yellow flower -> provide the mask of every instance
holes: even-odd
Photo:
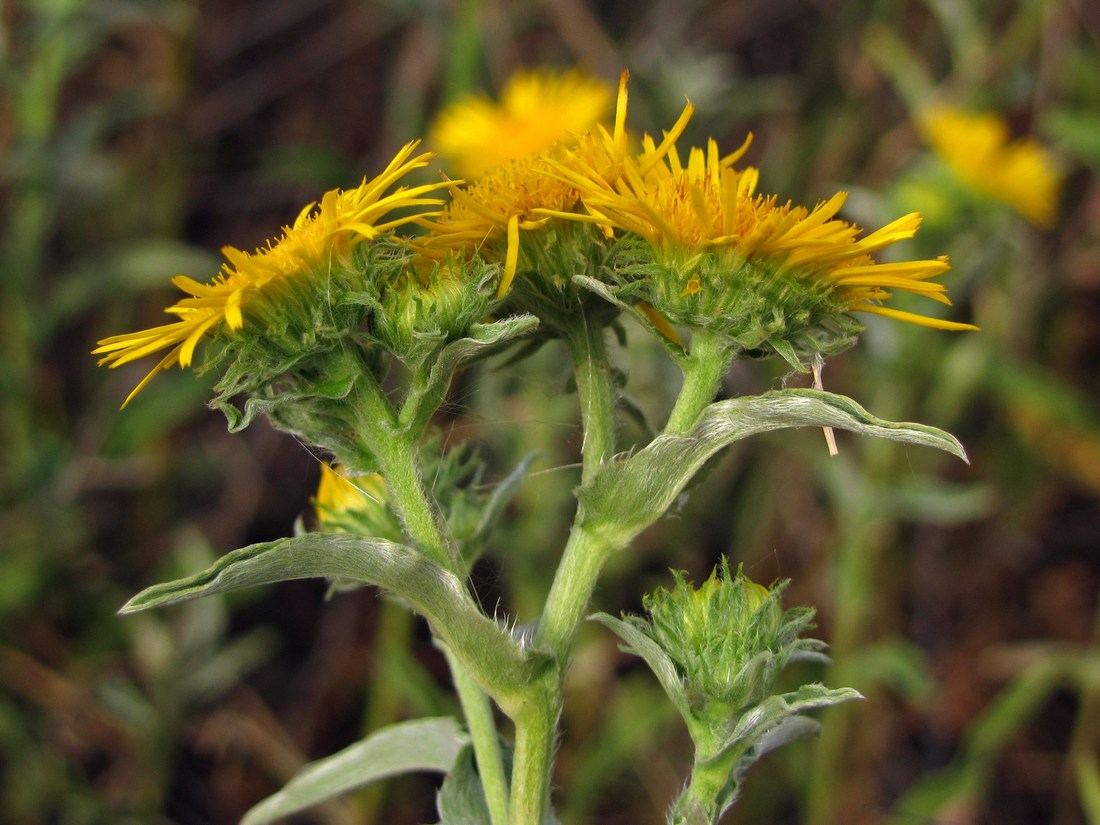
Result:
[[[576,147],[571,154],[602,180],[615,180],[622,158],[626,156],[627,72],[620,79],[614,124],[611,131],[591,120],[566,124],[564,118],[556,118],[556,102],[567,82],[536,84],[528,79],[523,96],[524,106],[513,105],[507,117],[471,118],[470,131],[476,135],[487,172],[465,188],[453,187],[451,203],[437,221],[420,221],[430,233],[416,244],[419,252],[429,259],[439,260],[453,249],[479,249],[503,234],[505,238],[504,269],[498,295],[506,295],[514,278],[519,256],[519,232],[543,227],[552,215],[573,209],[579,201],[579,191],[557,171],[554,156],[569,147]],[[523,133],[518,125],[520,114],[535,121],[546,121],[558,130],[552,140],[546,125],[535,124],[530,128],[544,135],[539,152],[511,158],[495,166],[490,161],[498,157],[486,124],[491,124],[497,140],[514,149],[506,130],[512,127]],[[643,152],[644,157],[659,159],[681,133],[693,110],[690,103],[659,147],[649,142]],[[548,93],[543,105],[536,105],[532,98],[540,87]],[[458,112],[448,122],[457,132]]]
[[[104,356],[99,363],[117,367],[165,349],[170,350],[128,396],[123,407],[159,372],[177,362],[181,367],[190,367],[197,344],[224,324],[231,330],[240,330],[245,324],[244,311],[250,301],[259,296],[273,298],[280,287],[302,280],[312,273],[325,273],[331,263],[350,266],[350,253],[356,245],[411,221],[423,214],[404,214],[386,219],[393,210],[441,204],[440,200],[423,196],[447,185],[438,182],[411,188],[400,187],[387,196],[384,192],[412,170],[426,166],[432,155],[428,153],[412,156],[419,142],[411,142],[402,148],[381,174],[351,190],[332,190],[324,194],[319,205],[311,204],[302,210],[292,226],[284,227],[282,237],[251,254],[227,245],[222,251],[227,261],[211,282],[203,284],[179,274],[171,282],[188,295],[165,310],[180,320],[165,325],[103,339],[92,353]]]
[[[536,209],[564,210],[573,206],[578,200],[578,194],[574,189],[553,176],[547,159],[542,154],[511,161],[494,169],[464,189],[455,186],[452,190],[452,201],[437,220],[419,222],[430,231],[425,238],[417,240],[414,245],[418,253],[431,260],[442,261],[452,250],[476,250],[504,233],[506,240],[504,269],[498,294],[502,296],[507,293],[514,278],[518,263],[520,230],[530,230],[546,225],[547,217],[535,214]]]
[[[981,194],[1006,204],[1037,226],[1048,227],[1054,224],[1060,187],[1059,175],[1052,159],[1036,141],[1026,138],[1010,141],[1009,129],[1004,119],[992,114],[973,114],[949,107],[940,106],[929,109],[919,118],[922,132],[934,150],[961,180]]]
[[[483,96],[470,96],[445,109],[437,118],[430,135],[432,145],[453,161],[455,168],[462,177],[476,178],[497,167],[544,152],[559,142],[574,140],[589,130],[605,113],[611,101],[612,89],[605,84],[575,71],[559,74],[543,71],[529,71],[515,74],[503,88],[498,104]]]
[[[944,286],[930,280],[949,268],[945,259],[877,264],[871,254],[915,234],[921,220],[917,213],[909,214],[862,238],[858,227],[834,217],[846,199],[842,192],[810,209],[756,193],[759,171],[749,166],[740,172],[732,167],[747,148],[747,143],[732,155],[720,156],[715,141],[710,141],[706,150],[691,148],[685,165],[674,145],[657,158],[651,137],[646,137],[641,155],[625,158],[613,184],[572,158],[559,165],[559,172],[580,191],[587,215],[556,213],[561,217],[590,221],[611,230],[632,232],[650,242],[658,258],[680,270],[693,256],[711,252],[723,261],[731,281],[722,288],[736,289],[736,274],[741,266],[752,261],[778,263],[784,275],[817,285],[846,311],[864,311],[941,329],[973,329],[972,325],[940,320],[880,306],[893,289],[917,293],[949,305]],[[682,296],[690,296],[713,286],[690,276],[677,288]]]
[[[381,474],[375,473],[353,477],[346,476],[340,467],[324,463],[314,502],[319,525],[323,528],[342,528],[344,516],[365,511],[384,511],[386,496],[386,486]]]

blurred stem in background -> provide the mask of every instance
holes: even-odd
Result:
[[[488,22],[485,15],[486,0],[458,0],[454,4],[454,12],[449,20],[442,78],[441,103],[450,103],[472,92],[480,87],[479,79],[484,69],[485,37]]]
[[[8,194],[0,251],[1,287],[4,306],[4,322],[2,326],[0,372],[5,461],[4,492],[7,499],[39,481],[35,465],[42,454],[41,433],[36,425],[35,390],[44,343],[42,336],[43,262],[60,195],[57,177],[59,169],[56,127],[60,89],[91,46],[91,34],[78,18],[83,4],[41,2],[28,10],[31,19],[16,30],[4,31],[4,74],[13,136],[5,174]]]

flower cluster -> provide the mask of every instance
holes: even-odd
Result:
[[[797,364],[849,345],[860,328],[851,313],[870,313],[947,330],[972,329],[969,325],[886,306],[895,291],[914,293],[948,305],[944,286],[935,279],[949,268],[945,259],[880,262],[875,255],[916,233],[921,217],[910,213],[869,234],[838,216],[844,193],[808,208],[760,191],[759,170],[737,165],[750,143],[724,156],[712,139],[705,148],[677,146],[694,109],[689,103],[662,139],[629,137],[627,75],[621,77],[612,123],[600,123],[613,95],[609,87],[575,72],[562,75],[523,73],[505,88],[499,106],[481,97],[459,103],[441,115],[432,136],[465,179],[390,188],[434,157],[407,144],[380,175],[351,190],[327,192],[318,205],[307,206],[280,238],[251,254],[226,246],[223,269],[207,284],[179,275],[172,282],[188,295],[166,309],[176,322],[101,340],[95,352],[113,368],[168,350],[129,397],[170,365],[191,366],[199,343],[210,338],[240,353],[261,338],[270,356],[270,380],[294,360],[291,354],[328,336],[376,338],[399,356],[430,331],[453,337],[498,308],[491,298],[503,298],[511,312],[532,312],[552,334],[580,301],[598,301],[610,319],[623,307],[636,311],[668,340],[683,345],[682,332],[710,331],[724,338],[732,352],[779,353]],[[376,252],[398,242],[405,253],[386,256]],[[400,241],[395,232],[415,226],[418,236]],[[446,323],[426,317],[445,312]]]
[[[708,731],[762,701],[770,693],[779,673],[792,657],[816,656],[825,646],[817,640],[800,638],[801,633],[812,626],[813,610],[803,608],[784,610],[780,600],[784,585],[768,588],[745,577],[740,569],[732,574],[725,560],[702,585],[695,587],[678,572],[674,572],[675,585],[671,590],[659,589],[643,600],[648,619],[633,617],[631,623],[648,636],[669,656],[685,692],[686,704]]]

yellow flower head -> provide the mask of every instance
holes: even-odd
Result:
[[[871,254],[915,234],[920,222],[919,214],[909,214],[862,238],[860,228],[834,217],[846,199],[842,192],[810,209],[756,193],[759,171],[751,167],[738,171],[733,166],[747,148],[748,142],[732,155],[721,156],[713,139],[705,150],[692,148],[685,164],[673,145],[659,156],[651,138],[645,137],[642,154],[625,158],[614,184],[575,161],[559,165],[563,177],[579,190],[588,215],[559,215],[595,223],[609,230],[631,232],[649,242],[658,260],[687,275],[680,283],[663,285],[673,291],[673,298],[686,298],[708,290],[735,293],[747,265],[763,264],[772,278],[783,278],[813,287],[845,311],[865,311],[942,329],[972,329],[969,325],[935,319],[880,306],[893,289],[917,293],[948,304],[943,285],[929,280],[949,269],[945,259],[877,264]],[[718,260],[722,283],[697,276],[700,254]],[[723,299],[711,304],[720,311],[731,303]]]
[[[519,112],[536,121],[547,120],[558,129],[555,137],[542,142],[540,150],[532,154],[515,156],[496,165],[485,163],[486,172],[466,187],[452,189],[452,202],[437,221],[420,221],[430,232],[416,247],[427,258],[438,260],[452,250],[480,248],[503,234],[505,238],[504,270],[499,290],[501,296],[508,292],[517,268],[520,230],[531,230],[545,225],[552,215],[573,209],[581,198],[578,189],[557,171],[556,155],[565,150],[601,180],[614,180],[627,150],[626,126],[628,73],[624,72],[620,79],[614,124],[611,131],[590,119],[582,123],[579,119],[569,128],[553,118],[555,108],[550,100],[545,107],[533,105],[513,106],[512,118],[519,118]],[[642,153],[648,159],[659,159],[681,133],[693,110],[689,104],[662,144],[655,147],[651,140]],[[567,85],[564,79],[551,86],[555,92],[551,100]],[[523,100],[527,100],[538,86],[528,82]],[[494,122],[497,129],[508,129],[501,117]],[[509,138],[502,132],[496,136],[507,145]],[[544,130],[544,125],[533,125],[531,129]],[[470,130],[477,132],[476,119]]]
[[[381,474],[375,473],[352,477],[345,475],[341,467],[324,463],[314,502],[318,523],[322,529],[346,529],[349,516],[378,516],[385,512],[386,486]]]
[[[445,109],[438,117],[431,131],[430,142],[444,155],[451,159],[457,172],[466,179],[479,177],[494,168],[547,151],[557,143],[574,141],[603,117],[611,101],[612,91],[606,84],[574,70],[564,73],[529,71],[515,74],[502,89],[499,104],[481,95],[470,96]]]
[[[245,310],[256,297],[278,300],[279,289],[315,275],[323,276],[332,263],[347,267],[354,247],[419,217],[424,212],[388,217],[396,209],[439,205],[441,200],[424,196],[447,185],[436,183],[407,188],[401,187],[386,196],[385,191],[412,170],[426,166],[432,155],[428,153],[412,156],[418,142],[411,142],[401,149],[381,174],[351,190],[331,190],[324,195],[319,205],[311,204],[303,209],[291,227],[285,227],[281,237],[251,254],[227,245],[222,251],[227,261],[211,282],[203,284],[179,274],[171,282],[188,295],[165,310],[180,319],[172,323],[103,339],[92,353],[104,356],[99,363],[117,367],[165,349],[170,350],[128,396],[123,407],[158,373],[177,362],[183,368],[191,365],[197,344],[223,326],[239,331],[245,324]]]
[[[991,114],[973,114],[941,105],[930,109],[919,118],[922,132],[935,152],[964,183],[985,196],[1006,204],[1037,226],[1048,227],[1054,224],[1060,189],[1059,175],[1053,160],[1036,141],[1026,138],[1010,141],[1008,125],[1001,117]]]
[[[452,201],[437,220],[420,222],[430,231],[427,236],[416,243],[417,251],[429,259],[438,261],[454,250],[470,250],[479,248],[504,233],[506,239],[504,271],[498,293],[502,296],[508,291],[515,274],[518,262],[520,230],[530,230],[543,226],[549,219],[535,213],[535,209],[565,210],[578,201],[578,192],[552,175],[547,159],[540,154],[511,161],[494,169],[464,189],[457,187],[452,188]]]

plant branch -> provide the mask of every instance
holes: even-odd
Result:
[[[705,329],[696,329],[692,336],[690,352],[678,361],[684,374],[684,380],[675,404],[665,428],[664,433],[679,435],[688,433],[698,420],[704,409],[713,402],[733,359],[733,347],[720,336]]]
[[[509,793],[498,732],[494,721],[492,708],[486,695],[468,673],[462,664],[445,644],[440,644],[450,668],[471,738],[479,774],[489,810],[492,825],[507,825],[509,813]]]
[[[583,431],[582,456],[582,483],[586,483],[615,451],[615,393],[607,356],[603,327],[587,315],[582,305],[574,322],[566,328],[566,338],[573,360]]]

